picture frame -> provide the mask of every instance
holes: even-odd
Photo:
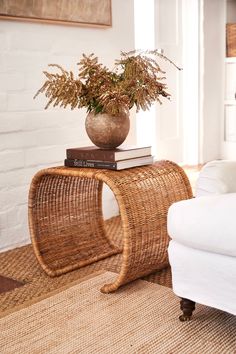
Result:
[[[111,0],[33,0],[0,0],[0,20],[11,20],[26,21],[47,23],[68,25],[92,27],[98,27],[107,28],[112,26],[112,17]]]

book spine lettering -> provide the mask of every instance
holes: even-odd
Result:
[[[68,167],[78,167],[97,168],[101,168],[115,170],[117,169],[117,164],[114,162],[93,161],[88,160],[76,159],[65,159],[64,164]]]

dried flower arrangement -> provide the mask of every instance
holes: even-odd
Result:
[[[180,70],[173,62],[157,50],[149,51],[139,51],[137,50],[126,53],[121,51],[121,58],[115,61],[115,67],[112,71],[99,62],[97,57],[92,54],[87,56],[83,54],[83,58],[79,62],[79,71],[76,78],[72,71],[67,71],[59,65],[55,64],[49,64],[49,66],[58,68],[61,73],[51,73],[43,71],[47,79],[43,85],[37,92],[34,98],[40,93],[44,93],[49,100],[45,108],[46,109],[52,104],[54,107],[59,105],[64,108],[68,106],[72,109],[86,107],[88,112],[99,113],[107,113],[115,115],[125,109],[129,110],[135,105],[137,110],[148,110],[153,102],[157,101],[162,104],[160,97],[170,98],[170,94],[166,91],[167,85],[161,81],[165,79],[164,73],[155,59],[160,58],[166,60]]]

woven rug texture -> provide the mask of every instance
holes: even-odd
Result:
[[[113,272],[119,273],[122,257],[122,253],[94,263],[63,275],[53,278],[49,277],[41,268],[36,259],[31,245],[27,245],[4,253],[0,253],[0,273],[2,276],[9,277],[24,283],[25,285],[8,292],[0,294],[0,312],[7,310],[33,298],[37,297],[62,287],[78,279],[81,279],[100,270],[107,270]],[[107,233],[114,243],[120,246],[122,243],[122,233],[120,219],[119,217],[113,217],[106,222]],[[171,287],[171,272],[169,267],[143,278],[146,280],[166,286]]]
[[[103,283],[113,281],[116,275],[110,272],[106,272],[97,276],[64,289],[47,298],[0,318],[0,352],[5,354],[22,353],[27,354],[38,353],[42,354],[75,353],[90,354],[94,353],[111,354],[134,353],[191,354],[196,353],[233,354],[236,350],[236,317],[215,309],[199,305],[196,310],[193,321],[183,323],[178,320],[179,310],[179,300],[173,293],[171,289],[144,281],[138,280],[123,287],[113,294],[102,294],[99,289]]]

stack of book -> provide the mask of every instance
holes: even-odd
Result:
[[[70,148],[66,150],[66,158],[64,162],[65,166],[70,167],[78,167],[101,168],[115,170],[120,170],[128,168],[151,164],[153,163],[154,159],[151,153],[151,146],[142,147],[134,146],[126,146],[110,150],[101,149],[95,146],[90,146],[88,147]]]

